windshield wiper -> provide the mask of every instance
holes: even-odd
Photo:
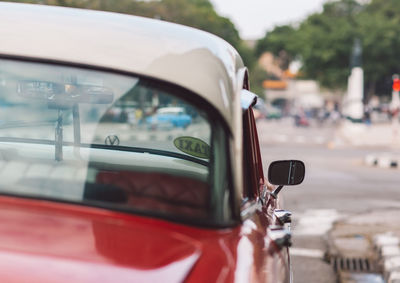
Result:
[[[124,146],[116,145],[91,144],[90,144],[89,146],[92,148],[101,149],[114,150],[130,152],[142,153],[146,153],[165,156],[177,158],[186,160],[203,165],[204,166],[208,166],[210,162],[203,160],[199,159],[191,156],[175,152],[163,150],[147,148],[137,147]],[[83,145],[82,143],[81,146]]]
[[[165,156],[186,160],[205,166],[209,165],[208,161],[203,160],[190,156],[174,152],[163,150],[154,149],[137,147],[123,146],[110,145],[96,144],[90,144],[82,143],[78,145],[74,142],[69,142],[63,141],[62,146],[69,146],[90,148],[101,149],[122,151],[140,153],[146,153]],[[38,144],[55,145],[54,140],[36,139],[29,138],[7,137],[0,137],[0,142],[16,142],[25,143]]]

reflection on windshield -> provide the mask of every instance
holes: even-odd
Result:
[[[50,140],[54,140],[57,130],[62,129],[63,142],[76,142],[76,127],[80,128],[79,142],[87,144],[99,144],[149,148],[164,150],[183,153],[174,146],[173,139],[183,136],[189,136],[200,139],[209,145],[210,133],[210,127],[203,114],[189,104],[173,95],[141,85],[137,78],[124,77],[106,73],[54,66],[41,65],[38,69],[35,64],[3,60],[0,69],[1,82],[0,108],[0,136],[7,137]],[[79,117],[79,124],[73,121]],[[74,106],[78,112],[74,114]]]
[[[0,61],[0,192],[16,195],[39,197],[102,205],[117,205],[121,208],[168,215],[189,215],[205,218],[209,212],[209,171],[211,136],[211,127],[207,115],[192,104],[176,95],[173,90],[168,91],[137,78],[78,68],[4,60]]]

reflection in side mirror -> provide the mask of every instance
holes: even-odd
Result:
[[[304,180],[305,172],[305,166],[303,162],[298,160],[284,160],[280,161],[275,161],[270,164],[268,172],[268,178],[269,182],[275,185],[285,186],[286,185],[296,185],[300,184]]]

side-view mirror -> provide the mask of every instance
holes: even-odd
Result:
[[[268,179],[271,184],[282,186],[289,185],[297,185],[303,182],[305,174],[305,166],[303,162],[299,160],[281,160],[279,161],[275,161],[270,164],[268,172]]]
[[[287,185],[297,185],[303,182],[305,174],[305,166],[303,162],[299,160],[282,160],[278,161],[275,161],[270,164],[268,172],[268,179],[270,183],[274,185],[279,185],[271,194],[272,197],[276,198],[278,194],[283,187]]]

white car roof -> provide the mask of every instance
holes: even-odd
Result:
[[[86,65],[133,73],[159,79],[182,86],[203,97],[219,111],[230,129],[234,131],[240,109],[233,104],[243,83],[244,66],[242,60],[234,48],[222,39],[206,32],[180,25],[157,20],[134,16],[105,12],[42,5],[7,3],[2,2],[0,6],[0,57],[17,57],[39,59],[46,61],[62,62]]]

